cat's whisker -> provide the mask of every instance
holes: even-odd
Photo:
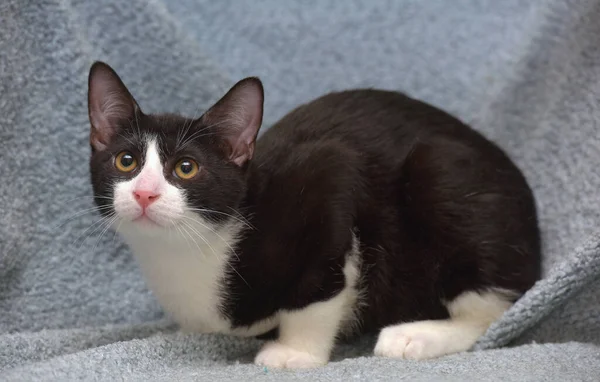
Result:
[[[188,210],[198,212],[202,212],[219,214],[230,217],[242,223],[246,226],[251,229],[257,229],[246,220],[224,212],[209,209],[195,208],[188,208]]]
[[[218,257],[219,256],[212,246],[210,245],[209,241],[204,238],[189,222],[183,221],[182,222],[186,225],[194,232],[198,235],[201,240],[203,240],[206,245],[210,248],[214,255]],[[240,278],[248,287],[250,287],[249,283],[245,280],[241,274],[236,270],[234,266],[233,266],[226,260],[225,262]],[[228,245],[236,256],[237,258],[237,255],[231,246],[221,237],[217,234],[226,245]],[[239,261],[239,256],[238,259]]]
[[[200,110],[201,105],[198,105],[195,110],[192,119],[189,120],[189,123],[184,124],[184,128],[179,130],[178,131],[176,142],[176,148],[180,148],[180,139],[184,137],[189,131],[195,120],[197,115]]]
[[[79,240],[83,237],[79,248],[81,247],[87,238],[97,231],[98,227],[102,227],[104,223],[116,215],[114,212],[106,216],[101,217],[101,218],[94,222],[86,229],[80,234],[76,237],[74,241],[70,244],[71,246],[76,245]],[[89,230],[93,228],[95,228],[91,231]]]
[[[178,149],[182,149],[190,142],[197,138],[197,136],[207,129],[207,127],[204,127],[192,133],[189,137],[185,139],[178,145]],[[188,130],[184,135],[188,133],[189,129],[188,127]]]
[[[205,128],[207,129],[220,126],[226,124],[232,124],[232,123],[231,119],[223,119],[223,120],[216,123],[210,125]]]
[[[116,213],[115,215],[107,224],[106,223],[104,228],[101,232],[92,250],[92,253],[94,253],[98,245],[101,241],[103,237],[111,226],[119,219],[119,217]]]
[[[230,249],[233,254],[239,262],[240,258],[237,253],[229,243],[216,231],[198,220],[185,215],[181,215],[182,218],[191,220],[191,221],[196,223],[207,229],[213,233]],[[227,261],[227,264],[240,278],[251,289],[250,285],[238,271]],[[212,250],[212,246],[207,242],[207,243]],[[202,239],[206,242],[204,238]],[[215,252],[214,250],[213,248],[213,252]]]
[[[188,234],[192,240],[195,244],[199,251],[202,256],[206,257],[200,246],[193,236],[184,228],[182,227]],[[203,240],[205,244],[209,245],[209,249],[210,247],[214,254],[215,253],[214,250],[202,236],[193,229],[189,224],[184,224],[188,227],[194,232]]]
[[[211,132],[204,134],[201,135],[204,131],[217,127],[226,123],[228,123],[228,121],[221,121],[221,122],[213,124],[210,125],[196,131],[182,143],[179,147],[179,149],[182,149],[194,140],[205,136],[209,136],[216,133],[212,132]]]
[[[69,208],[73,207],[73,202],[79,200],[81,200],[85,198],[92,198],[91,202],[93,203],[94,196],[91,195],[87,197],[83,196],[63,201],[56,201],[56,204],[61,206],[65,209],[69,209]],[[100,206],[96,205],[92,207],[92,205],[88,204],[88,201],[86,201],[87,207],[85,207],[91,209],[98,208],[100,209],[105,208],[109,208],[112,203]],[[103,199],[108,200],[112,202],[115,199],[107,197],[99,196],[98,195],[98,199]]]
[[[97,232],[100,232],[98,241],[99,240],[107,229],[110,228],[111,224],[117,219],[117,214],[113,214],[105,220],[91,232],[89,236],[91,237],[91,235]],[[82,241],[79,248],[81,248],[81,247],[85,241],[86,240]],[[97,244],[93,247],[95,248]]]
[[[56,202],[65,203],[70,203],[77,200],[86,199],[97,199],[95,198],[101,199],[114,200],[114,198],[112,197],[101,195],[83,195],[70,199],[68,199],[64,201],[58,201]]]
[[[178,149],[180,145],[181,140],[188,132],[194,121],[196,117],[196,115],[199,110],[200,106],[198,105],[195,110],[193,118],[188,121],[185,121],[182,127],[183,128],[178,129],[177,134],[175,147]]]
[[[141,133],[139,129],[139,126],[136,128],[133,124],[131,120],[129,120],[129,124],[132,130],[133,130],[132,134],[134,139],[138,141],[138,143],[133,143],[133,146],[142,149],[140,148],[144,148],[140,145],[141,140],[142,142],[142,137]]]
[[[255,230],[256,230],[256,226],[255,228],[250,222],[246,216],[245,216],[240,212],[234,208],[229,206],[226,207],[228,208],[243,220],[251,227]]]
[[[112,244],[113,242],[113,246],[116,241],[116,238],[120,227],[124,219],[120,219],[120,220],[117,226],[114,230],[113,239]]]
[[[121,133],[118,133],[118,136],[122,137],[124,139],[128,142],[134,147],[138,146],[132,141],[132,140]]]
[[[137,129],[138,134],[138,138],[141,139],[142,135],[141,130],[139,125],[138,114],[137,112],[134,112],[134,117]]]
[[[188,227],[194,233],[207,245],[214,255],[215,256],[219,256],[219,255],[214,249],[208,240],[197,230],[188,222],[186,221],[182,221],[182,224]]]
[[[189,235],[183,226],[177,226],[178,229],[182,237],[183,237],[190,248],[190,249],[194,250],[193,249],[190,242],[189,243],[188,238],[184,233],[184,231]]]
[[[171,217],[169,220],[168,233],[169,231],[169,241],[173,240],[172,239],[173,228],[175,227],[175,223],[173,219]]]
[[[209,133],[202,134],[195,136],[192,140],[188,140],[178,149],[182,150],[183,149],[193,141],[193,140],[205,137],[213,136],[218,134],[214,132],[207,132]]]
[[[106,205],[108,206],[102,206],[98,207],[96,206],[77,211],[77,212],[65,218],[65,220],[60,223],[56,225],[51,227],[51,230],[55,230],[84,215],[98,211],[104,211],[109,209],[113,207],[111,206]]]
[[[217,123],[216,123],[206,126],[201,129],[198,130],[197,133],[202,133],[208,130],[212,129],[216,127],[218,127],[228,122],[229,121],[222,121]]]
[[[205,135],[200,134],[208,128],[206,127],[196,131],[181,143],[178,148],[180,149],[180,150],[184,148],[195,139],[196,139]]]
[[[188,219],[202,226],[202,227],[207,229],[213,233],[221,240],[222,240],[225,245],[227,245],[232,252],[236,257],[239,261],[239,257],[236,252],[233,248],[218,232],[207,225],[203,223],[197,219],[192,218],[185,215],[182,215],[183,218]]]
[[[166,208],[163,212],[165,216],[166,219],[169,219],[169,225],[172,226],[176,226],[177,224],[176,220],[180,220],[182,213],[178,212],[173,212],[173,210],[167,209]]]

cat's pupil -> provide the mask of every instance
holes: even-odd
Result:
[[[193,169],[193,168],[192,164],[188,161],[184,161],[180,166],[181,171],[185,174],[186,174],[190,173]]]
[[[121,163],[124,167],[128,167],[132,165],[134,161],[133,156],[129,154],[124,154],[121,159]]]

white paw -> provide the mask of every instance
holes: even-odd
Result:
[[[286,368],[290,369],[313,368],[325,365],[327,361],[306,352],[300,351],[278,342],[267,342],[259,352],[255,359],[256,364],[273,368]]]
[[[448,339],[447,332],[442,325],[437,325],[431,322],[415,322],[384,328],[380,334],[374,352],[378,356],[419,360],[434,358],[450,353],[452,349],[448,347]]]

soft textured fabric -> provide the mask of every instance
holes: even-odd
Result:
[[[0,9],[0,380],[306,380],[595,380],[600,376],[600,66],[600,0],[488,1],[318,1],[288,2],[268,0],[257,2],[192,0],[102,1],[53,0],[39,1],[5,0]],[[265,128],[298,104],[330,91],[358,87],[376,87],[403,91],[452,112],[501,145],[524,171],[536,195],[544,243],[544,278],[494,325],[471,352],[424,362],[372,358],[373,337],[339,345],[329,366],[311,371],[273,371],[250,364],[261,341],[214,335],[183,335],[169,323],[148,291],[127,248],[103,224],[93,210],[87,162],[89,154],[86,96],[88,67],[97,59],[105,60],[118,71],[145,111],[167,111],[198,115],[237,80],[246,75],[260,75],[266,87]]]

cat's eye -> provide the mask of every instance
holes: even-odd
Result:
[[[123,151],[116,156],[115,162],[115,166],[120,172],[128,173],[136,169],[137,165],[137,161],[133,155],[127,151]]]
[[[174,169],[174,174],[179,178],[185,180],[193,178],[197,174],[199,170],[198,164],[194,161],[190,159],[181,159],[176,165]]]

